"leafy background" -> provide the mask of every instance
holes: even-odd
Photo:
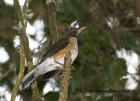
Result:
[[[140,94],[139,79],[139,71],[138,66],[136,72],[132,73],[127,70],[126,60],[118,58],[116,52],[123,49],[127,52],[128,55],[133,55],[134,51],[138,56],[140,54],[139,47],[140,42],[139,38],[140,26],[140,1],[138,0],[90,0],[56,0],[57,9],[56,10],[56,15],[58,26],[59,34],[63,35],[66,28],[73,20],[78,20],[81,26],[86,26],[86,28],[81,34],[78,39],[79,41],[79,54],[76,60],[73,65],[75,68],[72,72],[72,78],[70,82],[69,93],[69,100],[72,101],[123,101],[140,101]],[[13,67],[16,67],[16,69],[8,74],[4,79],[0,80],[0,87],[6,87],[7,91],[11,92],[13,88],[18,72],[19,66],[19,53],[18,44],[15,48],[14,41],[18,36],[17,25],[17,18],[14,9],[13,5],[8,5],[2,0],[0,0],[0,47],[3,47],[9,56],[9,60],[5,62],[0,64],[0,75],[2,75]],[[31,0],[29,8],[29,15],[34,14],[27,19],[32,26],[37,19],[43,21],[44,25],[43,30],[45,34],[42,34],[43,36],[42,41],[44,37],[47,39],[38,43],[40,43],[37,49],[32,49],[32,54],[37,60],[41,57],[44,52],[51,44],[48,23],[47,13],[47,9],[45,4],[45,0]],[[128,92],[104,93],[106,92],[99,93],[93,91],[100,90],[105,90],[109,89],[116,90],[123,90],[127,88],[126,85],[127,79],[120,79],[126,75],[132,76],[135,81],[138,84],[136,88]],[[41,96],[47,101],[57,101],[59,92],[53,90]],[[24,101],[30,101],[31,91],[30,89],[26,89],[21,93],[19,94]],[[39,77],[38,82],[38,87],[41,94],[46,83],[49,83],[49,81],[42,81]],[[59,78],[55,76],[55,82],[51,85],[55,85],[54,89],[59,87]],[[34,40],[37,40],[37,32],[34,34],[29,34],[28,37]],[[1,99],[5,99],[5,93],[0,98]]]

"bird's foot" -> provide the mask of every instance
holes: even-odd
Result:
[[[74,71],[75,67],[71,65],[72,71],[73,69]]]

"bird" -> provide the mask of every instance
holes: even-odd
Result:
[[[37,66],[23,77],[21,81],[19,89],[20,91],[27,88],[37,77],[42,76],[46,78],[44,79],[48,79],[60,73],[61,70],[62,72],[64,65],[64,59],[67,53],[70,52],[71,52],[71,64],[73,63],[76,58],[78,54],[78,43],[77,39],[79,35],[79,33],[86,27],[82,27],[80,28],[78,23],[77,21],[73,21],[69,26],[65,32],[65,34],[64,38],[63,38],[58,41],[47,50],[40,60],[40,61]]]

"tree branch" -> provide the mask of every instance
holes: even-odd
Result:
[[[16,96],[18,92],[20,84],[20,82],[24,74],[25,69],[24,64],[25,57],[24,52],[23,43],[21,39],[20,44],[20,68],[19,73],[17,78],[16,83],[13,89],[11,97],[11,101],[15,101]]]
[[[68,92],[69,82],[71,75],[70,77],[71,65],[71,54],[72,53],[68,52],[65,57],[64,67],[63,72],[60,76],[60,86],[59,99],[58,101],[68,101]]]
[[[52,41],[53,44],[59,40],[60,36],[58,33],[57,25],[56,16],[55,17],[56,13],[55,12],[56,8],[56,4],[54,0],[46,0],[46,2],[48,14],[49,25],[50,33]]]
[[[60,88],[59,97],[59,101],[67,101],[68,97],[68,90],[70,75],[71,67],[71,63],[70,65],[71,61],[71,54],[72,53],[68,52],[65,58],[64,70],[63,71],[62,75],[60,77]],[[60,36],[60,34],[58,34],[57,24],[55,15],[56,5],[54,0],[46,0],[46,3],[48,11],[48,17],[49,23],[50,33],[52,41],[53,44],[59,40]]]
[[[25,55],[27,62],[28,67],[28,71],[31,71],[33,66],[31,55],[31,52],[30,52],[28,39],[26,35],[27,18],[27,12],[29,4],[29,0],[26,0],[23,8],[23,13],[22,15],[22,11],[19,4],[18,0],[14,0],[15,10],[17,14],[19,22],[18,24],[19,26],[19,30],[21,39],[23,42],[23,46],[25,54]],[[37,85],[36,81],[35,83],[34,81],[31,85],[32,91],[33,92],[32,99],[34,101],[41,101],[41,97],[38,90]]]

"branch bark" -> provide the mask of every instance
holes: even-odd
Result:
[[[20,84],[20,82],[24,74],[25,69],[24,64],[25,57],[24,52],[23,43],[21,39],[20,44],[20,68],[19,73],[17,78],[16,83],[13,89],[11,97],[11,101],[15,101],[16,95],[17,95]]]
[[[33,66],[31,55],[31,52],[30,52],[28,39],[26,35],[27,18],[27,12],[29,4],[29,0],[26,0],[24,5],[23,8],[23,13],[22,11],[19,4],[18,0],[14,0],[15,10],[17,14],[19,23],[18,22],[19,27],[19,31],[21,40],[23,42],[23,46],[25,55],[27,62],[28,67],[28,71],[31,71]],[[33,94],[32,96],[32,100],[35,101],[41,101],[41,97],[38,90],[36,81],[32,83],[31,86]],[[17,89],[19,87],[18,85]]]
[[[64,67],[63,72],[60,76],[60,86],[59,99],[58,101],[68,101],[68,92],[69,82],[71,75],[70,77],[71,65],[71,54],[72,53],[68,52],[65,57]]]
[[[56,4],[54,0],[46,0],[47,9],[48,13],[48,18],[50,33],[52,41],[53,44],[59,40],[60,38],[60,34],[59,36],[58,31],[56,18],[55,14],[56,15],[55,11],[56,9]]]

